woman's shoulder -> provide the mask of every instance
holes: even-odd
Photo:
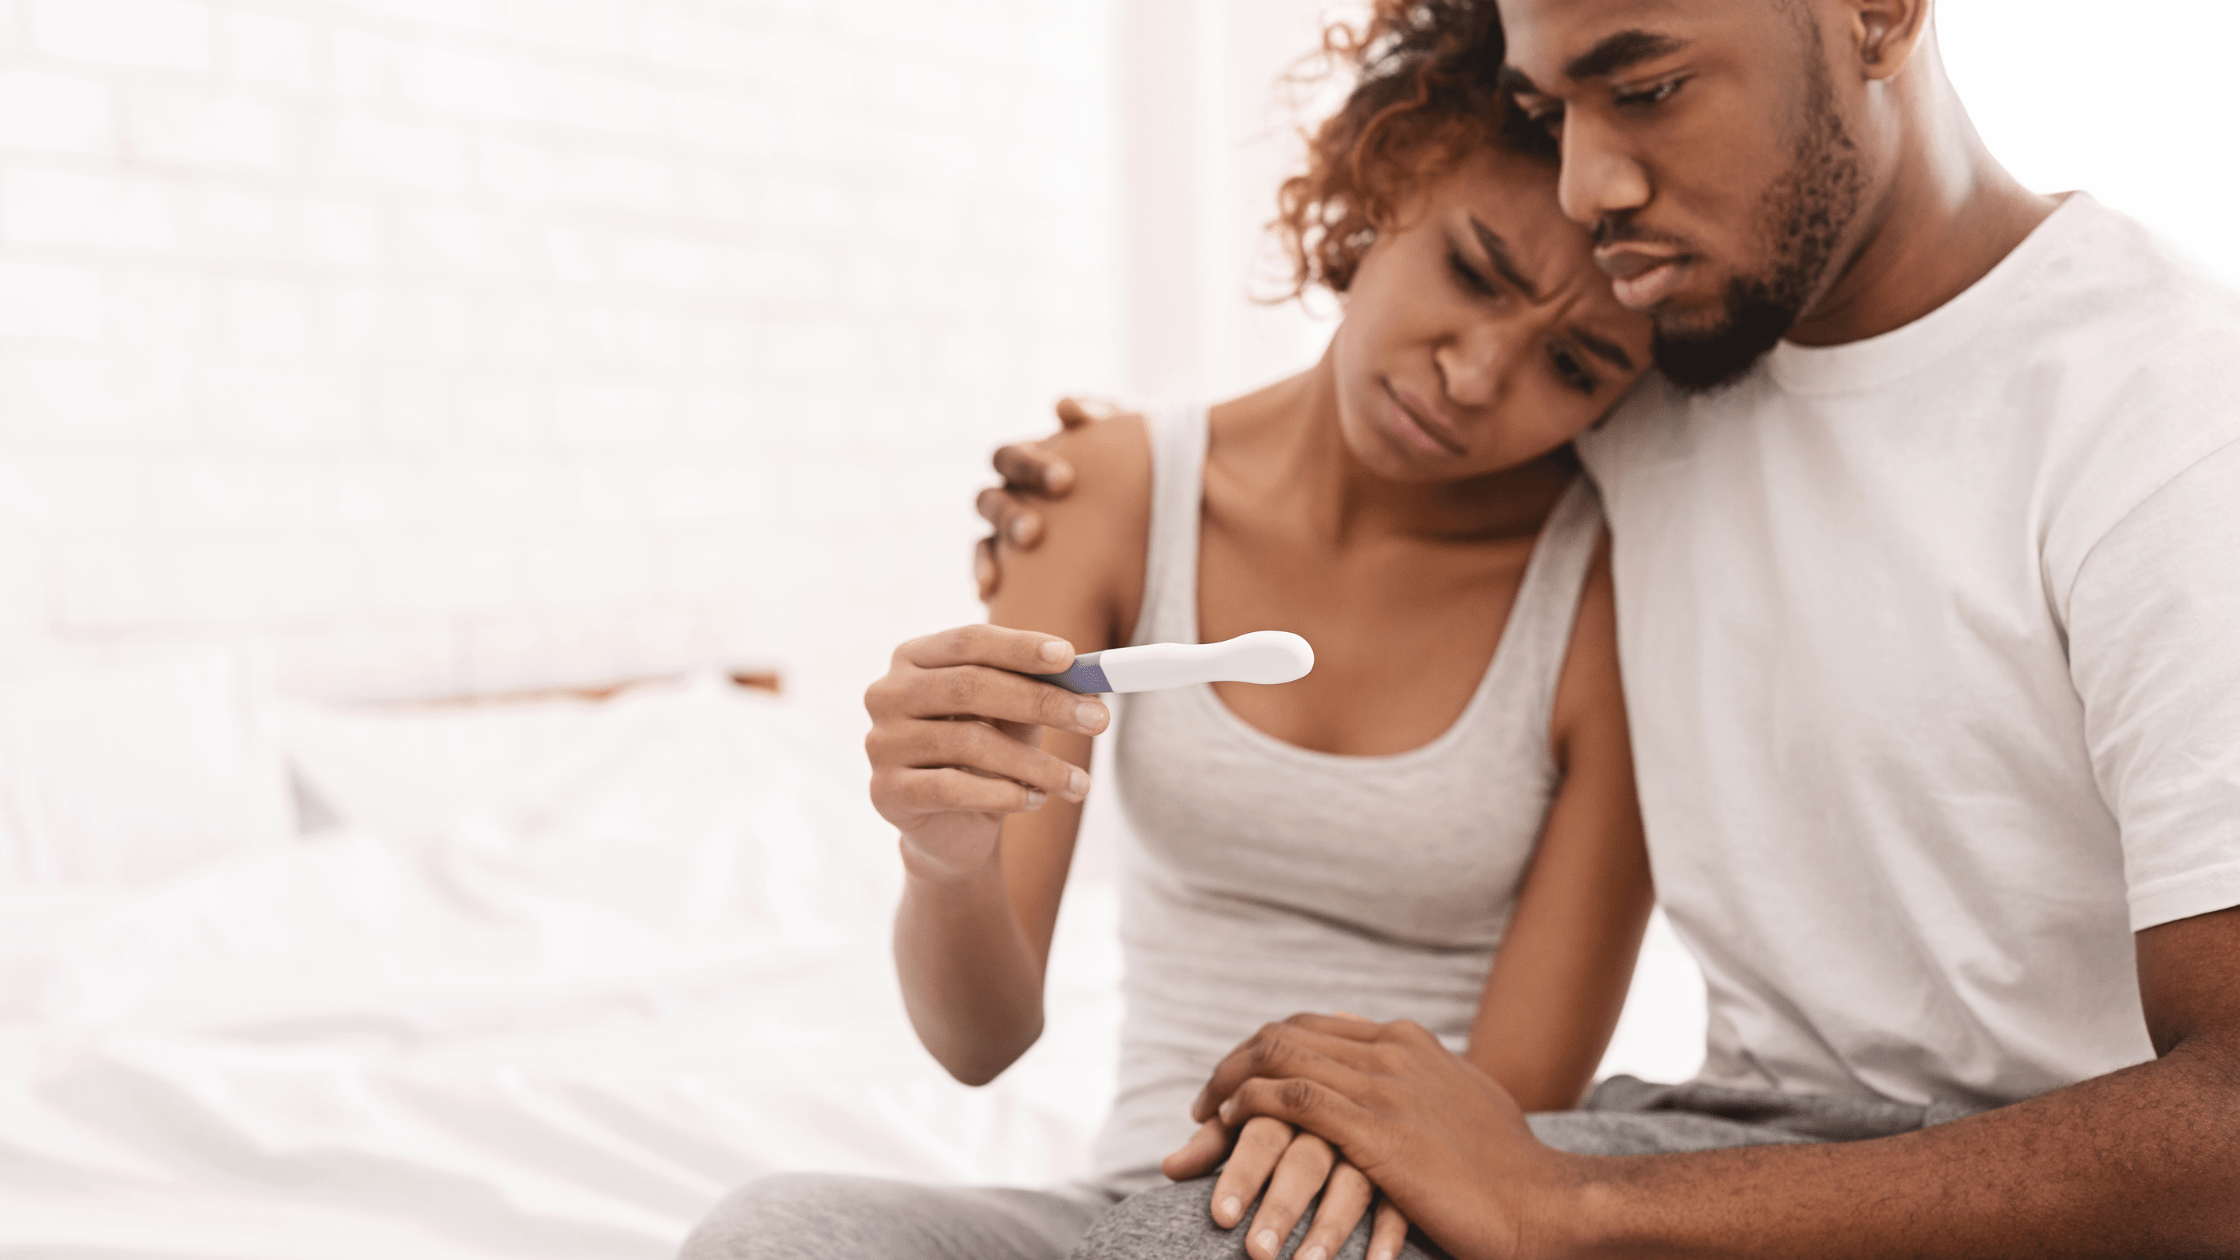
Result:
[[[1096,421],[1067,430],[1044,443],[1049,449],[1072,465],[1077,473],[1072,494],[1065,500],[1111,504],[1141,501],[1147,503],[1154,461],[1153,438],[1155,420],[1144,411],[1120,411]]]
[[[1138,522],[1148,529],[1154,461],[1153,417],[1141,412],[1127,410],[1065,431],[1043,442],[1046,451],[1064,460],[1074,473],[1065,495],[1038,505],[1046,521],[1048,541],[1062,545],[1087,543],[1087,538],[1067,538],[1068,526],[1078,521],[1104,535]]]
[[[1074,472],[1065,496],[1037,503],[1044,525],[1036,546],[1024,547],[1008,536],[999,543],[1005,593],[1040,606],[1049,601],[1071,606],[1084,599],[1101,609],[1115,643],[1124,641],[1140,606],[1148,553],[1153,467],[1152,420],[1142,413],[1124,412],[1068,430],[1042,443],[1046,451],[1063,459]]]

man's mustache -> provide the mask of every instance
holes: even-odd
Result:
[[[1675,247],[1682,252],[1689,252],[1689,242],[1677,236],[1644,229],[1628,215],[1613,215],[1598,219],[1592,230],[1593,246],[1598,250],[1614,244],[1639,244]]]

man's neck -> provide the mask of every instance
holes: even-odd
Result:
[[[1895,104],[1898,154],[1893,179],[1862,216],[1866,227],[1847,264],[1786,337],[1806,346],[1829,346],[1862,340],[1903,327],[1943,306],[1978,281],[2008,255],[2058,206],[2058,199],[2033,194],[2002,167],[1986,148],[1948,80],[1933,44],[1922,50],[1926,59],[1888,89],[1906,97]]]

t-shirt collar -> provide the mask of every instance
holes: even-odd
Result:
[[[2041,263],[2056,254],[2102,212],[2090,195],[2074,191],[2009,254],[1961,294],[1913,322],[1869,339],[1832,346],[1808,347],[1783,340],[1764,362],[1778,386],[1794,393],[1834,393],[1869,389],[1915,373],[1965,345],[2017,298]]]

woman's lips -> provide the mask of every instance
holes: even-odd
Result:
[[[1419,400],[1387,380],[1385,386],[1390,404],[1390,418],[1394,429],[1404,440],[1427,453],[1442,455],[1462,455],[1466,449],[1445,424],[1431,418],[1433,411]]]

